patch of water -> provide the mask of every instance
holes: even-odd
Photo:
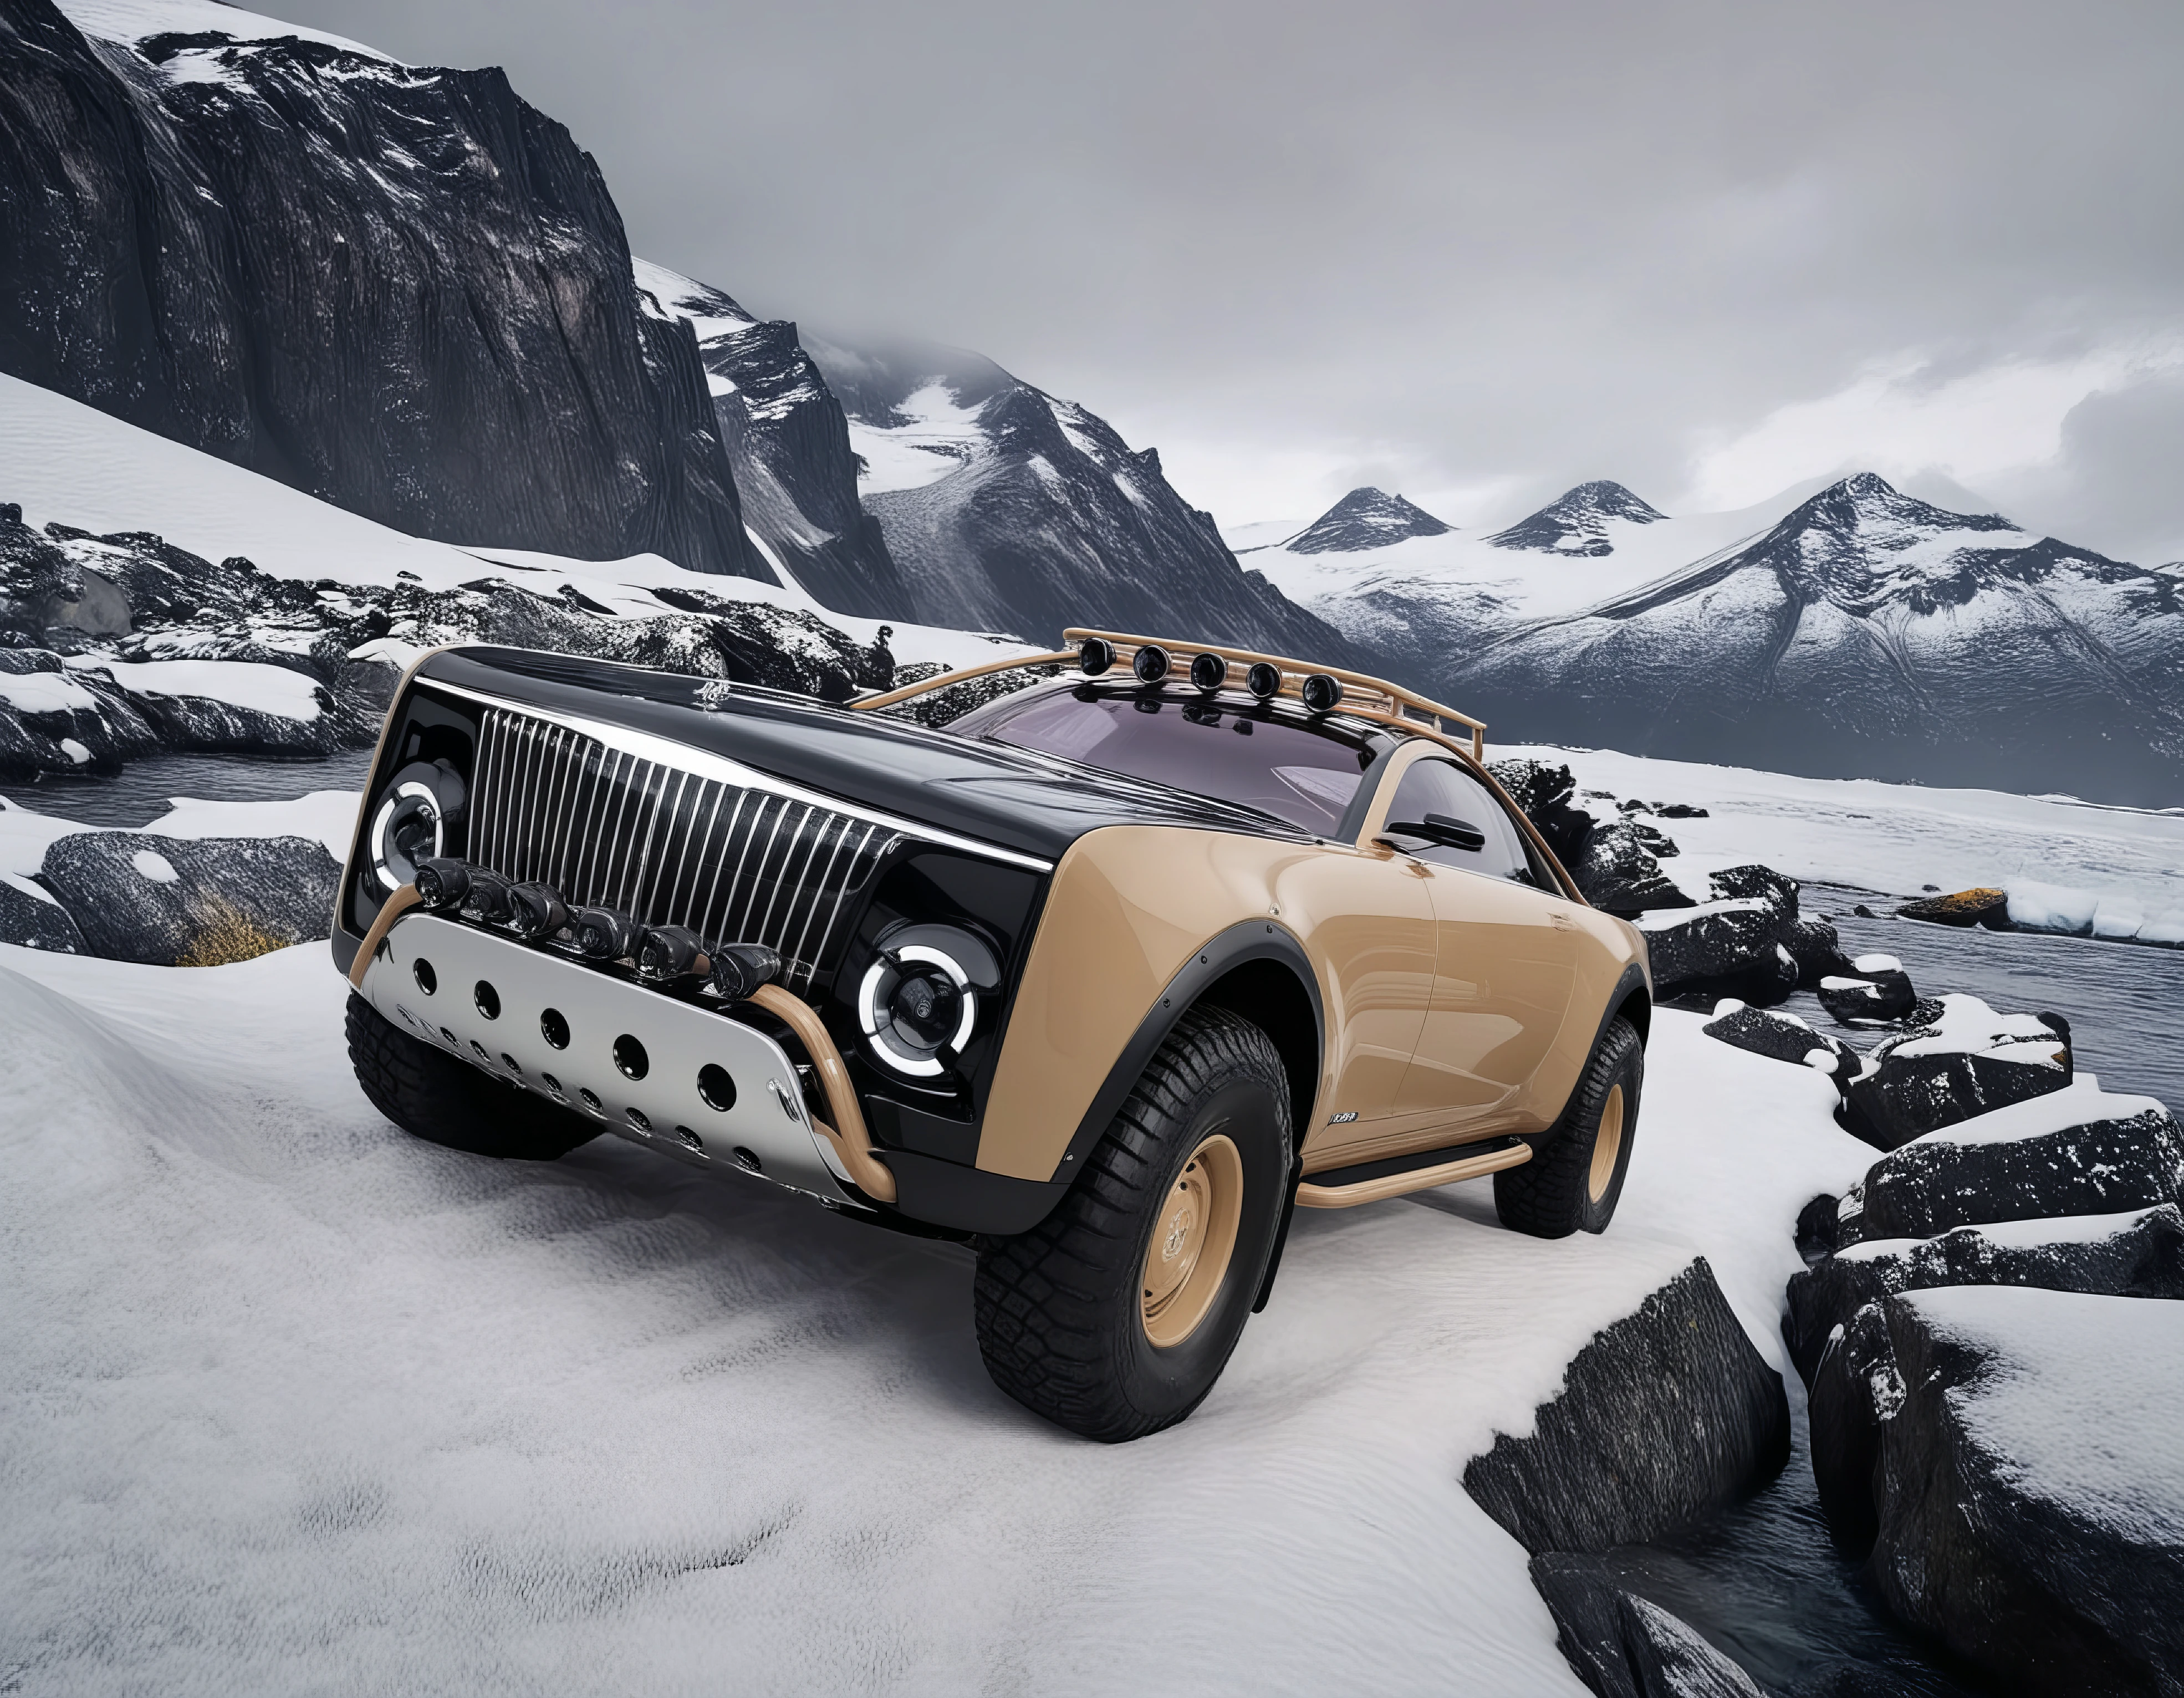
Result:
[[[1611,1553],[1627,1589],[1674,1612],[1732,1656],[1776,1698],[1960,1698],[2001,1691],[2000,1686],[1889,1615],[1863,1569],[1834,1546],[1819,1505],[1811,1467],[1807,1401],[1794,1373],[1787,1381],[1793,1423],[1793,1452],[1783,1473],[1764,1490],[1727,1514],[1655,1543]],[[2175,1047],[2176,1010],[2184,1005],[2184,951],[2061,937],[1960,929],[1892,917],[1893,899],[1852,888],[1806,884],[1802,910],[1833,919],[1847,955],[1881,951],[1898,957],[1921,994],[1970,992],[2003,1012],[2058,1011],[2070,1020],[2075,1061],[2111,1089],[2148,1094],[2184,1107],[2184,1058]],[[1784,1006],[1862,1049],[1886,1034],[1837,1027],[1810,993],[1799,993]],[[1861,903],[1876,917],[1856,915]]]
[[[32,810],[85,824],[112,827],[142,827],[167,813],[170,799],[184,797],[215,801],[282,801],[323,790],[360,791],[368,777],[373,751],[369,749],[339,752],[322,758],[276,760],[259,755],[167,754],[128,763],[118,774],[103,776],[58,775],[5,787],[7,799]]]
[[[2099,1076],[2105,1088],[2154,1095],[2176,1109],[2184,1109],[2184,1051],[2176,1043],[2180,1009],[2184,1009],[2184,950],[2033,933],[1989,932],[1899,919],[1887,914],[1896,899],[1839,887],[1810,884],[1802,893],[1801,911],[1832,918],[1848,955],[1879,951],[1897,956],[1922,996],[1961,991],[1979,996],[2001,1012],[2059,1012],[2070,1020],[2076,1066]],[[1819,1027],[1864,1049],[1886,1033],[1852,1033],[1833,1024],[1811,993],[1799,993],[1785,1005]],[[1853,910],[1861,903],[1882,917],[1860,918]]]

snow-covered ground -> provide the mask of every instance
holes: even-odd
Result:
[[[353,1085],[339,1035],[344,988],[320,945],[211,970],[153,969],[0,947],[0,1135],[9,1177],[0,1213],[9,1300],[1,1307],[0,1684],[27,1692],[390,1690],[1442,1692],[1578,1694],[1517,1545],[1462,1492],[1462,1467],[1501,1430],[1522,1434],[1580,1344],[1702,1250],[1769,1361],[1799,1205],[1858,1176],[1873,1153],[1834,1128],[1825,1079],[1703,1038],[1695,1016],[1659,1015],[1637,1152],[1618,1222],[1606,1236],[1543,1244],[1497,1228],[1486,1183],[1298,1221],[1276,1294],[1205,1407],[1181,1428],[1124,1448],[1091,1446],[1039,1423],[989,1386],[971,1337],[967,1252],[860,1228],[760,1185],[695,1174],[609,1138],[552,1166],[501,1166],[415,1143],[378,1118]]]
[[[2089,917],[2103,896],[2137,905],[2150,924],[2164,915],[2184,916],[2184,808],[2150,810],[2084,803],[2073,799],[1851,780],[1828,780],[1592,750],[1489,743],[1489,760],[1525,756],[1570,766],[1581,788],[1609,791],[1618,797],[1704,807],[1708,818],[1651,820],[1675,841],[1682,853],[1663,864],[1665,873],[1702,897],[1707,874],[1725,866],[1759,861],[1795,877],[1912,897],[1932,885],[1944,891],[1994,886],[2016,890],[2046,885],[2041,899],[2060,913],[2065,899],[2086,896]]]

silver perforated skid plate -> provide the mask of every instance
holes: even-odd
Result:
[[[831,1202],[847,1201],[823,1142],[805,1116],[793,1063],[772,1038],[711,1010],[642,988],[547,952],[432,915],[414,911],[396,922],[364,978],[363,994],[387,1020],[489,1073],[571,1107],[630,1140],[705,1166],[741,1169]]]

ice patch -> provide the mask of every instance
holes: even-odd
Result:
[[[60,739],[58,748],[74,764],[86,765],[92,760],[92,752],[88,747],[72,737],[65,737]]]

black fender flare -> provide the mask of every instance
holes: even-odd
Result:
[[[1635,995],[1650,1010],[1652,1005],[1651,987],[1645,967],[1635,960],[1625,965],[1610,996],[1607,999],[1586,1053],[1587,1065],[1597,1049],[1608,1023],[1618,1016]],[[1570,1094],[1549,1127],[1539,1133],[1529,1135],[1524,1140],[1537,1148],[1561,1130],[1572,1101],[1583,1083],[1585,1071],[1582,1066]],[[1650,1020],[1638,1025],[1641,1048],[1648,1039]]]
[[[1203,944],[1163,988],[1123,1049],[1080,1122],[1054,1172],[1056,1181],[1072,1181],[1083,1171],[1087,1158],[1178,1022],[1214,984],[1238,967],[1256,960],[1275,961],[1290,969],[1309,999],[1314,1022],[1316,1048],[1314,1073],[1325,1053],[1326,1020],[1319,983],[1301,943],[1287,927],[1269,920],[1252,920],[1232,925]],[[1293,1126],[1293,1143],[1301,1145],[1306,1127]]]

